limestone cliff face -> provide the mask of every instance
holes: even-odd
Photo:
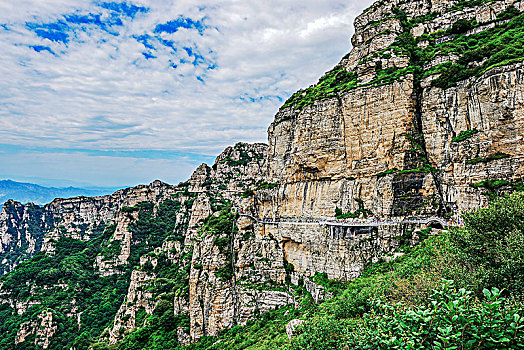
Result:
[[[295,94],[280,110],[268,130],[268,181],[276,186],[256,193],[259,217],[301,221],[334,217],[337,208],[343,213],[355,213],[364,208],[372,218],[450,216],[485,205],[491,191],[509,190],[522,181],[524,170],[523,63],[498,64],[444,87],[434,83],[453,62],[466,62],[466,68],[484,67],[487,57],[477,62],[461,56],[461,43],[471,37],[470,45],[476,44],[478,34],[508,23],[506,13],[524,11],[524,2],[511,0],[465,4],[459,1],[378,1],[355,20],[355,32],[352,51],[316,85]],[[375,237],[351,236],[349,241],[326,239],[334,233],[321,224],[280,223],[262,224],[261,229],[281,238],[284,255],[299,272],[310,276],[319,273],[326,273],[332,278],[350,279],[358,275],[365,263],[394,250],[396,238],[410,228],[393,226],[380,229]],[[361,240],[370,243],[373,248],[362,246]]]
[[[268,131],[269,138],[268,167],[270,180],[280,185],[260,209],[268,216],[314,217],[333,216],[337,206],[345,212],[358,209],[358,198],[378,217],[441,214],[446,211],[454,213],[484,205],[487,196],[469,185],[491,179],[511,182],[520,179],[524,170],[522,154],[522,112],[522,63],[489,69],[479,76],[462,81],[455,87],[445,89],[434,87],[431,83],[439,74],[415,78],[413,71],[417,64],[399,43],[399,37],[409,35],[421,49],[428,47],[437,52],[424,65],[425,70],[458,60],[458,53],[440,54],[436,43],[453,40],[454,35],[438,34],[451,29],[458,20],[475,20],[478,26],[465,32],[466,37],[508,21],[497,20],[497,16],[510,7],[523,10],[523,2],[513,0],[489,2],[476,6],[459,6],[460,1],[378,1],[355,21],[354,49],[337,65],[358,77],[354,88],[335,92],[300,109],[296,104],[285,105],[276,116]],[[482,162],[472,165],[465,163],[473,158],[486,159],[498,152],[510,155],[504,159]],[[465,130],[478,130],[478,134],[462,143],[452,140]],[[387,70],[400,74],[389,82],[379,76]],[[407,29],[400,13],[411,23]]]
[[[442,188],[447,202],[456,203],[457,210],[464,210],[484,205],[488,198],[485,192],[469,186],[487,180],[499,181],[504,180],[510,182],[524,178],[524,83],[523,79],[524,67],[523,63],[519,63],[490,70],[476,79],[470,79],[459,83],[457,87],[444,90],[437,88],[428,88],[424,90],[422,113],[424,132],[429,157],[442,169]],[[478,130],[479,132],[469,139],[459,143],[452,142],[452,138],[464,130]],[[484,159],[497,153],[509,156],[487,162],[481,161],[477,163],[470,161],[476,159]]]
[[[392,185],[386,183],[373,175],[392,168],[403,168],[406,154],[411,147],[407,136],[412,128],[412,99],[409,93],[413,88],[410,80],[403,80],[387,86],[358,88],[340,97],[318,102],[299,111],[284,110],[277,114],[276,121],[269,127],[269,175],[273,182],[280,183],[270,210],[276,212],[275,216],[306,217],[333,216],[337,206],[348,210],[356,207],[355,198],[364,198],[367,208],[373,208],[376,216],[386,216],[390,214],[393,193]],[[285,113],[294,113],[294,117],[284,121],[278,121]]]

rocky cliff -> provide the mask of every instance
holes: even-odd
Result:
[[[421,1],[378,1],[355,20],[355,34],[352,39],[353,49],[335,68],[324,75],[317,84],[295,94],[281,107],[268,131],[268,181],[275,187],[256,193],[261,217],[284,218],[301,221],[335,216],[356,217],[368,216],[382,220],[416,217],[456,217],[461,212],[485,205],[492,193],[521,188],[524,170],[523,143],[523,53],[512,47],[523,40],[521,30],[524,5],[521,1]],[[323,241],[330,233],[328,227],[318,225],[294,226],[295,232],[283,246],[284,254],[299,271],[309,275],[326,272],[331,278],[355,278],[366,263],[395,248],[394,238],[407,230],[394,225],[380,227],[377,238],[356,235],[354,243],[340,245]],[[379,253],[359,245],[371,239]],[[272,230],[286,232],[285,223]]]
[[[53,349],[60,341],[79,349],[96,341],[123,347],[138,342],[147,348],[172,347],[217,334],[225,328],[244,324],[259,314],[284,305],[297,305],[305,295],[318,302],[328,294],[320,284],[323,278],[347,280],[357,277],[368,263],[401,255],[401,247],[415,244],[431,233],[431,227],[443,228],[462,211],[485,205],[493,193],[523,188],[523,85],[524,4],[519,1],[385,1],[378,1],[356,19],[352,51],[314,85],[295,94],[281,107],[268,131],[269,144],[238,144],[223,151],[212,166],[200,165],[188,181],[175,186],[159,182],[120,191],[106,197],[59,199],[43,207],[7,202],[0,215],[0,272],[14,271],[1,278],[0,312],[10,312],[10,324],[4,342],[35,344]]]
[[[337,207],[347,212],[358,209],[358,198],[378,217],[455,213],[484,205],[486,197],[481,185],[473,186],[487,180],[503,182],[508,187],[521,180],[524,171],[522,148],[522,113],[523,109],[522,64],[518,55],[506,54],[493,61],[489,49],[482,47],[482,41],[493,41],[492,46],[508,49],[506,42],[520,38],[507,38],[497,42],[495,38],[520,25],[516,19],[524,6],[521,1],[378,1],[355,20],[354,49],[317,84],[292,96],[281,109],[269,129],[269,174],[271,181],[280,184],[264,209],[271,216],[333,216]],[[463,140],[457,138],[460,134],[472,136]],[[462,66],[462,79],[457,71]]]
[[[79,197],[68,199],[56,199],[43,207],[31,203],[26,205],[10,200],[4,204],[0,213],[0,275],[15,268],[18,263],[29,258],[41,250],[47,251],[54,249],[48,243],[63,236],[86,241],[93,238],[102,233],[108,223],[113,222],[119,210],[126,206],[130,207],[142,202],[158,202],[173,193],[173,186],[155,180],[152,184],[120,190],[111,195],[100,197]]]

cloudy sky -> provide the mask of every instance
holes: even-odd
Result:
[[[266,131],[280,105],[296,90],[316,82],[323,73],[333,67],[349,49],[354,17],[371,4],[372,0],[242,0],[135,0],[124,2],[73,0],[0,0],[0,177],[58,186],[73,184],[105,186],[133,185],[159,179],[172,183],[186,179],[201,162],[211,163],[224,148],[237,142],[267,142]]]

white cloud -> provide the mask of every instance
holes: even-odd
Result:
[[[110,12],[100,9],[97,2],[74,0],[0,0],[0,25],[5,24],[9,30],[0,29],[0,92],[0,143],[34,148],[38,147],[92,150],[164,150],[216,155],[226,146],[239,141],[266,141],[266,130],[279,106],[294,91],[313,83],[349,50],[353,18],[373,1],[312,0],[248,1],[224,0],[132,1],[150,9],[148,13],[125,19],[123,27],[115,27],[119,35],[112,35],[100,27],[83,25],[84,31],[71,32],[68,45],[40,38],[25,26],[25,22],[52,23],[63,19],[64,15],[103,12],[107,21]],[[133,37],[145,34],[153,36],[155,27],[180,16],[203,22],[209,27],[201,33],[197,30],[181,29],[174,33],[161,33],[161,39],[175,41],[175,50],[154,42],[155,49],[148,50]],[[196,66],[192,64],[195,57],[187,53],[184,47],[189,47],[203,56],[206,61]],[[99,166],[93,161],[93,168],[109,177],[117,177],[106,170],[102,159]],[[30,49],[31,45],[45,46],[57,54]],[[157,58],[147,60],[143,56],[146,51]],[[208,65],[216,65],[216,69],[208,70]]]

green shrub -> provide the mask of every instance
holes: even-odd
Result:
[[[347,71],[344,67],[339,65],[334,68],[323,76],[316,85],[310,87],[304,90],[301,90],[292,95],[284,104],[281,109],[293,106],[295,108],[300,110],[309,105],[313,104],[315,101],[335,97],[337,93],[349,90],[357,86],[357,77],[356,73]]]
[[[455,143],[463,141],[470,138],[478,133],[479,133],[479,131],[475,129],[471,129],[473,130],[469,130],[463,131],[456,137],[452,139],[451,143]]]
[[[475,20],[461,19],[459,19],[452,25],[450,33],[455,34],[461,34],[466,32],[474,28],[476,23]]]
[[[460,57],[458,62],[443,64],[426,72],[425,77],[440,72],[440,76],[432,81],[432,85],[444,89],[455,86],[459,82],[471,77],[479,76],[491,68],[521,62],[524,58],[524,15],[520,13],[510,6],[505,13],[501,13],[502,18],[511,20],[509,22],[469,36],[457,35],[450,41],[435,46],[430,56],[437,54],[446,54],[453,53]],[[463,21],[452,31],[462,31],[473,26],[474,22],[468,24]]]
[[[523,310],[506,310],[504,306],[504,300],[498,288],[484,289],[485,300],[480,304],[472,297],[472,293],[462,289],[457,291],[453,287],[453,281],[446,281],[440,289],[435,291],[426,305],[414,308],[405,308],[400,304],[390,305],[379,300],[373,303],[371,312],[365,315],[362,323],[350,330],[347,339],[348,348],[355,349],[477,349],[515,349],[524,346],[524,317],[519,315]]]
[[[254,196],[254,191],[252,190],[247,190],[243,192],[241,196],[243,198],[248,198]]]
[[[471,275],[475,275],[479,285],[492,285],[504,287],[510,292],[516,294],[524,292],[524,192],[515,192],[508,196],[494,200],[489,207],[473,212],[464,214],[465,230],[455,231],[452,238],[460,253],[461,259]]]
[[[396,174],[398,171],[398,169],[394,168],[395,169],[390,169],[379,173],[375,175],[378,178],[380,178],[390,174]]]
[[[356,201],[358,205],[358,209],[353,212],[351,212],[343,213],[341,209],[337,207],[335,210],[335,214],[337,218],[341,219],[346,218],[358,218],[362,216],[363,218],[367,218],[367,217],[372,215],[373,214],[371,210],[365,208],[363,200],[360,198],[356,198],[355,201]]]
[[[228,246],[230,242],[230,238],[227,236],[216,236],[214,240],[214,244],[220,248],[218,249],[222,249],[227,246]]]
[[[519,15],[520,15],[520,11],[515,7],[512,5],[509,6],[497,16],[497,20],[507,20]]]
[[[289,350],[309,350],[313,349],[324,350],[337,350],[343,348],[345,341],[345,334],[347,321],[342,321],[331,318],[317,318],[312,322],[308,322],[297,329],[297,333],[300,332],[298,337],[295,337],[291,343]]]
[[[257,187],[255,188],[258,190],[262,190],[275,188],[279,186],[279,184],[277,183],[269,183],[261,181],[256,184]]]
[[[496,160],[503,159],[511,157],[510,155],[502,152],[497,152],[497,153],[489,155],[485,158],[481,158],[479,157],[471,159],[466,161],[466,164],[474,165],[480,163],[487,163],[491,161]]]
[[[233,278],[234,273],[233,268],[230,262],[228,260],[225,265],[221,267],[216,271],[215,275],[219,278],[224,282],[229,281]]]
[[[453,281],[445,281],[441,288],[434,290],[427,303],[414,307],[407,307],[401,303],[393,304],[379,300],[371,301],[369,311],[360,319],[340,319],[336,316],[324,316],[316,317],[298,329],[299,336],[292,340],[289,349],[293,350],[320,349],[456,349],[515,349],[524,346],[524,317],[520,316],[522,309],[513,310],[506,308],[505,301],[497,287],[483,291],[485,301],[479,304],[472,293],[462,289],[456,290],[453,286]]]

